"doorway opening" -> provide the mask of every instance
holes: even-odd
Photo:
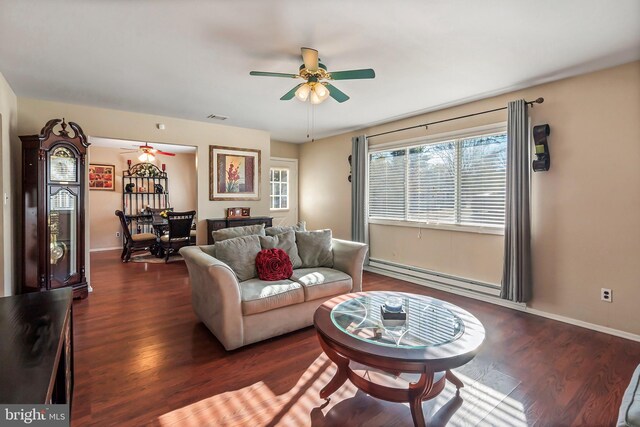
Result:
[[[193,146],[98,137],[89,137],[90,144],[88,158],[88,189],[87,224],[89,252],[116,250],[123,251],[124,231],[119,218],[115,214],[116,210],[122,211],[126,217],[131,235],[156,234],[159,240],[166,232],[153,222],[154,215],[166,214],[166,211],[182,212],[197,211],[197,148]],[[151,254],[143,252],[137,255],[146,256],[148,260]]]

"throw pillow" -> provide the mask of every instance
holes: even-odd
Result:
[[[259,279],[267,281],[275,281],[287,279],[292,276],[293,272],[291,260],[284,250],[276,248],[262,250],[257,254],[255,263]]]
[[[262,249],[269,249],[276,248],[284,250],[290,258],[294,269],[300,268],[302,265],[302,261],[300,257],[296,243],[296,238],[295,233],[292,229],[288,231],[274,236],[259,236],[260,242]]]
[[[261,250],[259,238],[255,235],[251,235],[228,239],[220,242],[216,242],[215,247],[215,254],[217,259],[225,263],[234,271],[239,281],[245,281],[256,277],[257,275],[255,260],[257,255]]]
[[[272,236],[283,233],[287,231],[306,231],[306,221],[299,221],[296,225],[292,226],[281,226],[269,227],[265,229],[265,234],[268,236]]]
[[[204,245],[200,246],[200,249],[205,253],[210,256],[215,258],[216,257],[215,250],[215,244],[211,245]]]
[[[295,232],[298,250],[302,263],[302,268],[323,267],[333,267],[333,255],[331,243],[332,235],[331,230],[320,230],[316,231],[301,231]]]
[[[258,235],[265,236],[264,224],[258,224],[254,225],[237,227],[231,227],[218,230],[211,232],[213,238],[215,243],[222,241],[233,238],[238,237],[250,235]]]

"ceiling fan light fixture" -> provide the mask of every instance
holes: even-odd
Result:
[[[330,94],[329,90],[321,83],[316,83],[314,86],[314,91],[318,96],[320,98],[321,102],[328,98]]]
[[[311,87],[308,83],[304,83],[296,90],[295,95],[299,100],[303,102],[307,100],[311,91]]]
[[[152,154],[148,153],[144,152],[146,153],[142,153],[138,158],[141,162],[152,162],[155,160],[155,156]]]
[[[316,92],[317,91],[312,91],[309,98],[311,104],[316,105],[322,103],[323,101],[318,95]]]

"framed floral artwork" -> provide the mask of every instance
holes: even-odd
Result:
[[[210,200],[260,200],[261,151],[256,149],[243,149],[221,146],[210,146]]]
[[[97,164],[90,164],[88,173],[89,177],[89,189],[92,190],[115,191],[115,165]]]

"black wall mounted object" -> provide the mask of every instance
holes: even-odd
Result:
[[[542,125],[534,126],[533,131],[533,135],[535,147],[536,159],[534,160],[532,165],[535,172],[548,171],[550,167],[550,154],[546,137],[550,135],[550,127],[547,123]]]

